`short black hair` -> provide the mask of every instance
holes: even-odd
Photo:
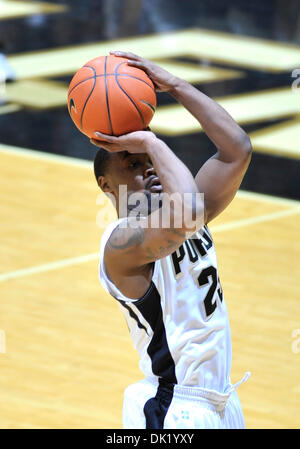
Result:
[[[97,152],[94,158],[94,172],[96,179],[97,183],[98,181],[99,176],[103,176],[106,174],[108,167],[108,163],[110,159],[110,155],[111,156],[109,152],[101,148],[97,151]]]

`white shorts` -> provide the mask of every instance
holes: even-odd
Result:
[[[169,384],[161,380],[159,382],[155,379],[144,379],[127,387],[124,393],[123,414],[123,429],[130,429],[241,429],[245,428],[244,418],[240,402],[236,392],[236,388],[249,377],[250,373],[246,373],[243,379],[234,386],[230,385],[225,394],[218,393],[217,391]]]

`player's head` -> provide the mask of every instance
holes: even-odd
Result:
[[[130,203],[130,195],[135,194],[143,194],[148,202],[148,214],[151,210],[149,208],[151,202],[152,208],[156,208],[157,201],[150,201],[151,197],[158,197],[162,192],[162,187],[156,173],[152,163],[148,155],[144,153],[133,154],[126,151],[112,153],[100,148],[96,154],[94,160],[94,172],[98,185],[105,194],[113,195],[118,211],[120,210],[120,201],[126,201],[127,204]],[[120,192],[126,191],[126,198],[122,197]]]

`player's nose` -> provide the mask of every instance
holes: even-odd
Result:
[[[156,175],[156,173],[154,167],[147,167],[144,172],[144,177],[145,179],[153,175],[157,176]]]

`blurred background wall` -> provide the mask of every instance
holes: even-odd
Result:
[[[217,35],[222,32],[237,39],[249,39],[249,51],[255,52],[255,38],[271,41],[277,45],[290,45],[294,48],[300,44],[300,2],[296,0],[213,0],[92,0],[54,0],[50,3],[54,10],[47,9],[48,2],[23,2],[35,6],[34,13],[8,15],[0,20],[0,40],[2,52],[14,70],[16,56],[33,52],[68,48],[79,45],[116,40],[162,34],[190,29],[209,30]],[[68,116],[65,104],[42,109],[23,102],[22,107],[16,111],[0,115],[1,136],[0,141],[4,143],[83,158],[92,159],[94,152],[89,143],[74,127]],[[255,149],[251,166],[243,182],[243,189],[300,199],[299,150],[296,144],[300,131],[293,126],[293,135],[287,132],[287,146],[272,148],[272,142],[278,140],[271,129],[271,143]],[[293,81],[292,70],[300,67],[300,56],[299,63],[277,71],[265,70],[260,67],[246,67],[243,63],[235,65],[234,70],[242,70],[244,76],[231,79],[219,79],[208,82],[193,82],[197,87],[210,96],[221,98],[281,88],[290,89]],[[181,135],[161,134],[170,146],[193,170],[205,161],[215,149],[203,133],[191,133],[187,131]],[[249,134],[253,132],[294,120],[298,120],[300,111],[292,107],[290,112],[282,113],[240,124]],[[207,57],[184,55],[175,58],[170,54],[169,61],[230,70],[232,66],[225,58],[223,62],[210,59],[209,52]],[[73,73],[56,76],[48,75],[47,80],[68,85]],[[158,93],[158,106],[172,104],[172,98]],[[22,103],[21,96],[14,93],[14,103]],[[14,2],[5,1],[0,3],[0,17],[4,6]],[[280,100],[274,95],[274,110],[279,107]],[[16,81],[22,77],[22,71],[15,70]],[[195,45],[192,38],[188,44],[192,49]],[[13,102],[7,94],[6,105]],[[257,54],[257,61],[263,59],[262,54]],[[24,93],[24,86],[20,86],[19,92]],[[13,89],[7,85],[8,94]],[[221,37],[218,44],[222,47]]]

